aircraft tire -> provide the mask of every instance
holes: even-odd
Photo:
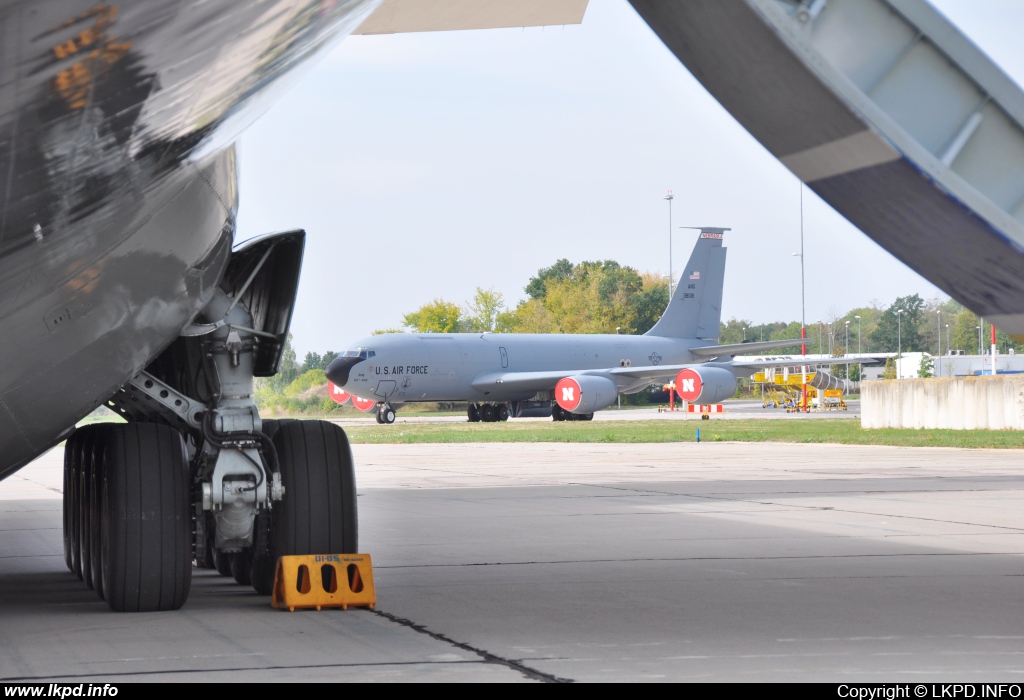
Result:
[[[394,423],[396,418],[396,412],[392,408],[388,407],[381,410],[382,423],[390,425]]]
[[[82,454],[82,446],[86,433],[76,430],[65,443],[63,493],[63,533],[65,561],[70,571],[80,576],[80,567],[78,537],[78,504],[77,495]]]
[[[80,576],[89,589],[93,589],[93,573],[92,569],[94,562],[92,544],[92,529],[94,522],[92,507],[93,499],[94,472],[96,471],[97,453],[102,453],[103,446],[102,439],[89,425],[82,429],[85,433],[82,443],[77,496],[78,504],[78,531]]]
[[[275,573],[276,561],[272,560],[268,551],[269,545],[268,537],[270,526],[269,520],[270,516],[264,509],[257,515],[256,524],[256,540],[252,549],[251,564],[249,579],[256,593],[262,595],[270,595],[272,591],[273,578]],[[272,419],[264,419],[262,423],[262,432],[272,439],[282,424],[286,422],[291,422],[291,419],[280,420]],[[261,548],[259,540],[261,531],[264,535],[266,546]]]
[[[556,402],[552,407],[552,420],[557,422],[558,421],[564,421],[569,419],[567,413]]]
[[[468,405],[467,412],[468,422],[473,423],[480,422],[480,416],[478,406],[475,404],[471,403]]]
[[[187,599],[191,583],[192,565],[190,475],[183,437],[180,432],[166,425],[150,423],[132,423],[113,427],[108,434],[104,459],[103,576],[105,598],[112,610],[119,612],[160,611],[180,608]]]
[[[351,449],[346,435],[340,427],[326,421],[290,421],[280,425],[273,439],[277,451],[285,493],[283,499],[273,508],[270,525],[270,556],[253,567],[253,588],[264,595],[272,591],[275,562],[282,556],[327,553],[356,553],[358,549],[358,526],[355,481]]]
[[[245,586],[252,585],[251,575],[253,563],[253,559],[252,548],[228,555],[231,575],[237,584]]]
[[[90,459],[83,460],[83,466],[87,467],[86,480],[87,499],[83,499],[83,505],[89,514],[89,527],[82,530],[81,538],[88,538],[87,547],[83,547],[83,562],[88,549],[90,578],[86,581],[90,588],[95,591],[100,598],[104,598],[103,561],[103,517],[104,507],[103,494],[104,458],[106,445],[111,430],[114,426],[110,424],[100,424],[82,428],[94,432]],[[83,564],[83,577],[86,568]]]
[[[495,407],[490,404],[484,404],[479,408],[480,417],[483,422],[494,422],[495,418]]]
[[[503,422],[507,421],[509,417],[509,412],[508,407],[503,405],[498,408],[497,413],[497,420]]]
[[[378,411],[375,416],[377,424],[384,424],[384,420],[381,411]]]
[[[230,554],[218,551],[214,548],[214,567],[219,575],[227,577],[232,576],[230,561]]]

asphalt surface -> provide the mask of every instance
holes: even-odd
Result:
[[[552,444],[356,445],[362,550],[374,555],[378,610],[273,611],[268,600],[209,571],[196,570],[190,600],[180,612],[115,615],[64,567],[61,540],[60,451],[51,452],[0,485],[0,680],[133,681],[607,681],[708,680],[767,681],[1020,681],[1024,670],[1024,515],[1021,511],[1023,451],[719,443],[634,445]]]
[[[804,413],[787,413],[784,409],[764,408],[760,401],[728,401],[724,403],[724,413],[712,415],[712,420],[737,420],[766,419],[795,420],[820,419],[860,419],[860,400],[847,400],[847,410],[814,410]],[[593,421],[648,420],[671,421],[700,421],[702,416],[678,410],[672,411],[651,407],[618,409],[613,407],[595,413]],[[465,415],[451,415],[431,414],[409,415],[408,410],[414,410],[415,403],[397,410],[396,425],[405,424],[457,423],[468,421]],[[373,412],[363,415],[348,415],[331,421],[343,426],[377,424]],[[509,418],[510,422],[552,422],[549,418]]]

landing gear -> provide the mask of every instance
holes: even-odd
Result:
[[[592,421],[595,413],[577,414],[564,410],[561,406],[556,403],[552,403],[552,421]]]
[[[213,569],[264,594],[270,593],[277,557],[289,554],[349,554],[357,551],[356,498],[351,453],[343,430],[323,421],[262,421],[253,399],[253,377],[275,375],[285,343],[301,258],[304,233],[294,232],[267,237],[234,252],[218,288],[206,292],[208,302],[191,325],[143,371],[130,379],[106,404],[128,422],[79,428],[67,441],[65,451],[63,527],[65,563],[117,611],[162,611],[182,607],[191,588],[192,565]],[[395,422],[395,410],[384,402],[377,413],[382,424]]]
[[[486,403],[476,404],[470,403],[467,411],[469,422],[490,422],[507,421],[510,415],[509,407],[507,403],[500,404]]]
[[[396,418],[396,411],[386,403],[382,403],[378,408],[376,419],[379,424],[387,424],[389,425],[394,423]]]
[[[287,495],[270,513],[269,547],[265,553],[256,552],[252,569],[252,583],[257,592],[270,594],[273,582],[273,566],[280,556],[321,553],[355,553],[358,549],[357,510],[353,462],[347,437],[340,427],[325,421],[287,421],[280,424],[273,438]]]

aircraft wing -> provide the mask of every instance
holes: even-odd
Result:
[[[619,378],[632,381],[615,383],[622,385],[629,384],[636,380],[645,379],[666,379],[674,377],[683,368],[695,368],[709,365],[698,363],[688,363],[673,365],[656,365],[606,368],[574,371],[570,370],[529,372],[496,372],[481,374],[470,383],[473,389],[480,391],[493,391],[501,389],[513,391],[542,391],[552,389],[559,380],[566,377],[584,375],[604,376],[614,380]]]
[[[807,343],[808,339],[793,339],[791,340],[777,340],[697,347],[690,348],[690,353],[696,357],[708,358],[734,356],[740,354],[746,355],[755,354],[768,350],[786,347],[798,346],[802,343]]]
[[[739,361],[727,363],[730,367],[744,369],[752,369],[776,367],[793,367],[806,366],[811,367],[837,365],[871,365],[878,364],[881,360],[877,358],[866,358],[840,357],[809,360],[798,357],[780,359],[778,358],[761,360]]]

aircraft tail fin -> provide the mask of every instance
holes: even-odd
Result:
[[[673,292],[672,298],[661,318],[645,335],[679,338],[718,339],[720,329],[726,250],[723,246],[724,234],[729,228],[701,227],[698,240]]]

